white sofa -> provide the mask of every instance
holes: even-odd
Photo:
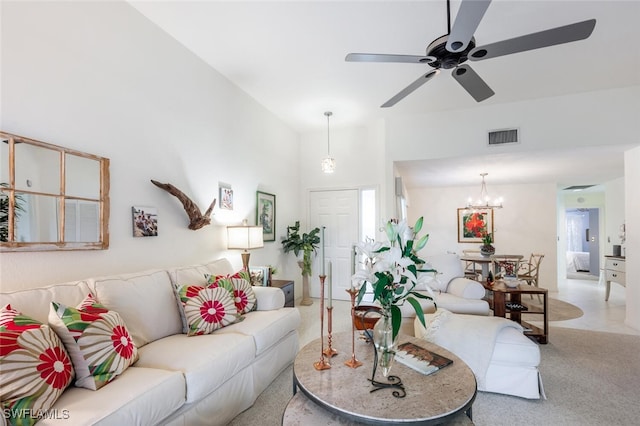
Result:
[[[70,385],[54,404],[51,411],[59,415],[38,421],[37,425],[223,425],[252,405],[257,397],[293,360],[299,348],[297,330],[301,320],[298,308],[284,308],[284,295],[279,288],[253,287],[257,301],[257,310],[244,315],[244,320],[215,331],[211,334],[191,337],[184,334],[178,299],[175,295],[174,285],[206,283],[204,274],[229,274],[235,272],[225,258],[208,264],[142,272],[124,275],[103,277],[10,293],[0,293],[0,307],[11,304],[12,308],[46,324],[52,300],[74,307],[91,292],[106,307],[120,314],[138,348],[139,359],[114,380],[95,391]]]
[[[437,273],[432,280],[415,288],[422,294],[429,295],[425,287],[427,285],[431,288],[438,308],[442,308],[455,313],[488,316],[490,311],[488,302],[484,300],[485,290],[482,284],[464,277],[464,272],[461,260],[458,255],[448,253],[426,257],[424,269],[435,269]],[[412,335],[414,329],[413,322],[416,316],[413,308],[410,304],[406,303],[401,306],[402,318],[401,333]],[[426,299],[418,299],[425,313],[432,313],[436,311],[434,303]]]

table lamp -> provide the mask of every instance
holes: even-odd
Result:
[[[242,226],[227,226],[228,236],[228,241],[227,245],[228,249],[240,249],[245,251],[242,254],[243,269],[248,271],[250,254],[248,250],[257,248],[261,248],[264,246],[263,239],[263,226],[248,226],[245,219]]]

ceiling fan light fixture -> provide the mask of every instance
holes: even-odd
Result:
[[[336,163],[335,159],[330,155],[330,131],[329,120],[332,115],[332,111],[328,111],[323,114],[327,117],[327,155],[321,162],[321,169],[323,173],[331,174],[335,171]]]

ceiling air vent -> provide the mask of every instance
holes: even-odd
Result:
[[[596,185],[572,185],[574,186],[570,186],[563,189],[566,191],[580,191],[590,188]]]
[[[494,130],[488,132],[488,145],[499,145],[508,144],[519,143],[518,128],[512,129]]]

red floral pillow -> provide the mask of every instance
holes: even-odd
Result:
[[[75,308],[69,307],[59,303],[52,302],[48,321],[61,338],[70,354],[77,375],[76,386],[96,390],[113,380],[138,359],[138,353],[124,322],[118,313],[110,310],[98,303],[92,295],[88,295],[83,302]]]
[[[177,290],[184,310],[187,326],[187,333],[189,336],[209,334],[216,330],[236,322],[238,318],[237,309],[231,296],[226,289],[217,287],[207,287],[192,285],[186,285]]]
[[[254,310],[257,308],[255,294],[250,283],[250,275],[245,271],[240,271],[233,275],[220,275],[216,276],[210,275],[205,278],[207,278],[208,286],[213,288],[220,287],[224,288],[229,291],[233,298],[238,312],[240,314],[245,314]]]
[[[75,376],[70,358],[60,339],[50,327],[22,314],[7,304],[0,312],[0,383],[3,414],[10,424],[33,425],[38,419],[33,415],[50,409]]]

